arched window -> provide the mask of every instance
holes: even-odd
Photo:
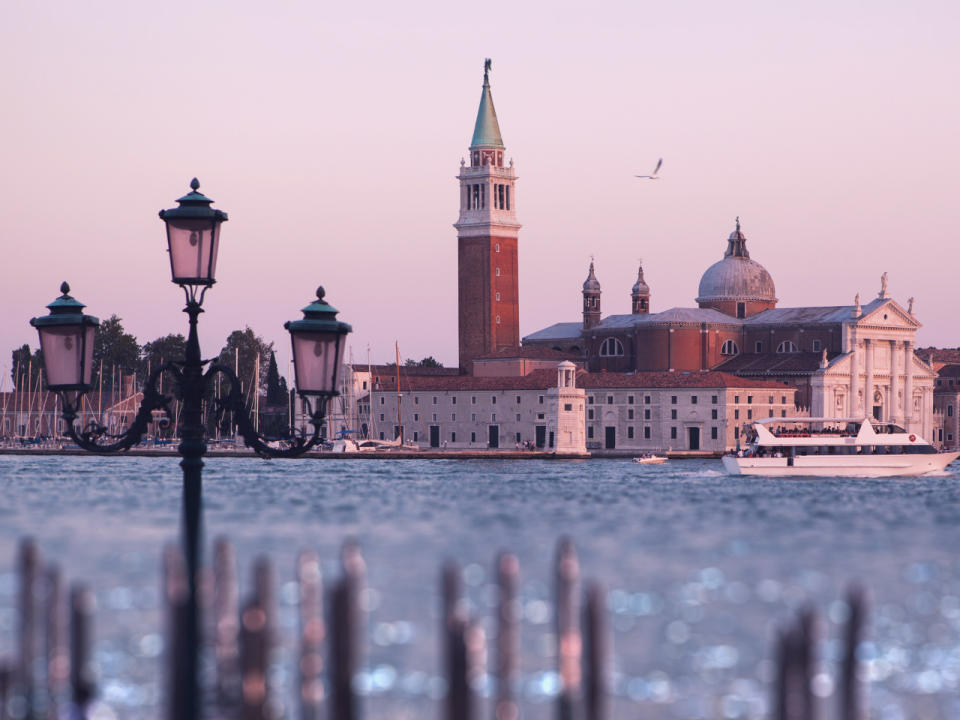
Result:
[[[736,343],[732,340],[726,340],[723,344],[721,348],[721,355],[729,356],[733,356],[739,354],[739,349]]]
[[[625,355],[622,343],[616,338],[611,337],[604,340],[600,347],[600,357],[617,357]]]
[[[789,340],[785,340],[780,343],[777,348],[777,353],[791,353],[798,352],[798,347],[793,342]]]

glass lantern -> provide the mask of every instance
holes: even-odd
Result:
[[[166,225],[172,277],[173,282],[182,286],[209,286],[215,284],[215,277],[221,224],[228,219],[226,212],[209,207],[213,200],[198,192],[199,182],[195,177],[190,184],[191,192],[178,199],[179,207],[160,211],[159,215]]]
[[[286,322],[284,326],[291,334],[296,387],[298,392],[303,396],[333,397],[339,394],[336,388],[344,351],[346,337],[352,330],[351,326],[336,319],[337,310],[325,302],[323,287],[317,289],[317,300],[303,309],[304,319]]]
[[[71,391],[83,393],[92,387],[93,356],[95,333],[100,321],[95,317],[83,314],[84,305],[69,295],[69,286],[65,281],[60,288],[62,295],[46,306],[51,311],[47,316],[30,319],[30,324],[38,330],[48,390],[59,392]]]

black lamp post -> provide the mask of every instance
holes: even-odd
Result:
[[[311,435],[291,429],[278,443],[268,445],[245,411],[241,384],[231,368],[201,357],[196,325],[206,290],[214,284],[221,224],[228,219],[225,212],[209,207],[213,201],[199,192],[199,181],[192,179],[190,193],[178,199],[179,207],[159,212],[166,225],[172,280],[184,289],[190,329],[183,360],[167,363],[155,369],[147,380],[141,405],[132,426],[121,435],[112,435],[96,420],[81,428],[76,422],[84,394],[92,388],[93,344],[98,318],[82,314],[85,306],[70,296],[68,283],[61,284],[61,296],[48,305],[49,315],[30,320],[39,333],[48,388],[60,395],[68,435],[83,449],[99,454],[127,450],[141,440],[157,410],[170,414],[171,397],[162,395],[157,383],[164,372],[174,377],[174,394],[182,402],[180,455],[183,472],[183,545],[189,588],[183,657],[177,663],[183,708],[172,708],[176,717],[191,720],[200,716],[200,695],[197,683],[200,630],[197,585],[200,558],[202,467],[206,451],[205,430],[202,421],[202,402],[218,374],[225,375],[231,389],[226,399],[218,401],[220,411],[231,410],[246,444],[263,457],[298,457],[319,444],[328,399],[338,395],[336,385],[346,336],[352,327],[335,319],[337,311],[325,302],[323,288],[317,289],[317,299],[303,310],[304,318],[284,324],[291,334],[297,390],[310,410]]]

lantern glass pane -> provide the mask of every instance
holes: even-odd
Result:
[[[93,356],[94,352],[95,338],[97,327],[87,325],[84,330],[86,336],[84,348],[84,361],[82,371],[82,384],[87,385],[92,385]]]
[[[292,339],[297,390],[303,393],[328,393],[335,390],[335,383],[342,357],[342,334],[335,332],[293,332]]]
[[[219,239],[219,222],[207,219],[185,219],[176,218],[167,220],[167,228],[173,282],[191,282],[203,284],[214,280],[215,276]]]
[[[81,384],[81,361],[83,346],[83,335],[85,328],[79,325],[46,327],[39,330],[40,343],[43,354],[47,383],[49,387],[64,386],[75,386]],[[92,364],[93,343],[91,338],[88,354],[90,359],[88,365]]]

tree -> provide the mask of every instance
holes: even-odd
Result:
[[[266,404],[271,406],[286,405],[288,398],[287,379],[280,377],[275,356],[275,352],[270,352],[269,364],[266,379]]]
[[[103,386],[105,390],[119,391],[120,387],[113,387],[120,377],[114,373],[118,370],[120,375],[130,375],[137,372],[141,351],[135,337],[125,331],[121,323],[121,318],[113,314],[109,319],[103,321],[97,329],[95,336],[93,357],[94,361],[93,374],[93,381],[96,386],[99,382],[99,373],[102,365],[104,375]]]
[[[138,381],[142,384],[149,377],[149,373],[164,363],[175,361],[183,361],[185,357],[185,349],[186,341],[182,334],[169,334],[146,343],[142,346],[138,375]]]
[[[41,348],[31,352],[29,345],[25,344],[12,352],[11,375],[14,390],[26,391],[37,386],[37,380],[43,368],[43,358]]]
[[[404,365],[408,367],[437,368],[443,368],[442,364],[431,356],[428,356],[418,362],[408,358]]]
[[[235,330],[228,337],[226,343],[219,356],[219,362],[233,369],[238,369],[238,376],[244,388],[245,397],[249,397],[249,389],[255,377],[255,370],[258,354],[260,360],[258,392],[262,395],[266,390],[270,358],[273,351],[273,343],[267,343],[248,326],[243,331]]]

